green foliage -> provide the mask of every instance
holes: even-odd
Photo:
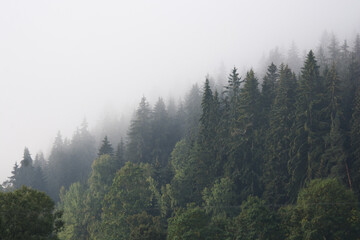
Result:
[[[135,163],[139,163],[141,162],[146,163],[150,163],[152,155],[151,154],[151,110],[148,102],[145,97],[142,97],[141,101],[134,117],[131,123],[130,128],[128,133],[129,141],[127,145],[126,158],[127,160]]]
[[[277,81],[279,76],[277,67],[273,63],[269,66],[268,67],[267,72],[263,80],[262,86],[261,99],[261,105],[263,113],[263,118],[266,119],[271,109],[271,107],[275,99],[276,93],[276,89]],[[268,124],[267,122],[264,123],[266,127]]]
[[[130,227],[130,229],[129,240],[165,240],[166,238],[166,232],[161,222],[161,220],[159,216],[153,217],[155,216],[148,215],[144,210],[143,212],[138,214],[132,215],[127,218],[127,222],[129,223]]]
[[[133,215],[146,211],[148,214],[152,214],[159,209],[155,209],[156,205],[153,204],[156,200],[154,195],[150,188],[150,170],[148,165],[138,164],[127,162],[125,166],[118,171],[115,176],[109,192],[105,196],[103,202],[102,229],[104,232],[106,239],[129,239],[130,230],[127,223],[127,217]]]
[[[23,187],[12,192],[0,193],[0,238],[6,240],[22,240],[26,239],[33,240],[57,239],[56,233],[61,229],[63,224],[61,220],[62,212],[54,212],[54,202],[44,193],[23,186]]]
[[[96,156],[95,140],[88,130],[86,121],[84,121],[79,129],[75,133],[70,143],[67,139],[63,139],[60,133],[56,137],[52,147],[48,162],[45,168],[44,168],[47,185],[47,190],[52,199],[59,202],[59,191],[63,185],[67,190],[71,184],[79,181],[83,183],[86,182],[91,171],[91,165]]]
[[[298,85],[296,104],[295,123],[293,127],[292,152],[288,167],[291,179],[290,180],[290,196],[293,200],[296,198],[296,194],[305,183],[306,181],[310,181],[319,172],[321,155],[324,151],[324,142],[323,135],[326,130],[327,124],[325,119],[321,118],[321,114],[324,107],[324,100],[322,92],[323,86],[322,78],[319,73],[319,67],[312,51],[310,51],[307,56]]]
[[[280,220],[276,214],[276,213],[270,210],[265,203],[265,202],[257,197],[249,196],[247,201],[243,202],[241,206],[241,213],[234,219],[234,223],[233,227],[234,229],[234,239],[249,240],[260,240],[283,239],[282,233],[280,227]]]
[[[348,190],[335,179],[325,179],[323,180],[317,179],[310,182],[308,186],[300,191],[295,208],[292,214],[295,215],[291,218],[296,221],[291,229],[289,239],[305,239],[309,240],[316,239],[356,239],[359,235],[359,226],[360,222],[359,217],[359,211],[356,198],[352,192]]]
[[[225,166],[225,175],[231,178],[237,187],[237,192],[242,200],[246,199],[248,195],[259,195],[261,191],[261,186],[259,177],[261,169],[261,140],[258,122],[260,114],[259,106],[260,94],[258,87],[258,82],[253,71],[251,69],[247,74],[243,87],[240,92],[240,102],[238,107],[239,115],[235,122],[234,127],[230,130],[232,135],[229,144],[230,148],[229,159]]]
[[[210,239],[211,233],[209,228],[210,218],[201,208],[193,205],[188,205],[186,210],[181,209],[176,212],[175,216],[168,220],[168,231],[167,240],[195,240]]]
[[[131,122],[126,142],[121,140],[115,152],[106,136],[96,158],[95,140],[88,131],[86,122],[75,132],[71,140],[63,139],[60,134],[56,138],[47,162],[40,154],[33,161],[27,148],[24,152],[24,157],[19,166],[15,164],[11,177],[0,189],[5,192],[18,188],[23,184],[47,191],[54,200],[58,200],[59,188],[61,198],[57,208],[64,210],[65,229],[58,235],[63,239],[166,239],[185,239],[354,239],[358,233],[359,215],[354,195],[334,180],[311,180],[332,177],[345,184],[360,196],[360,99],[359,36],[351,53],[346,42],[340,47],[335,38],[321,45],[318,51],[317,61],[311,50],[308,54],[298,80],[287,65],[280,65],[279,70],[274,64],[268,65],[260,93],[254,71],[250,70],[242,80],[236,68],[232,69],[223,92],[212,91],[210,79],[206,79],[202,92],[196,84],[177,107],[172,100],[167,107],[161,97],[152,109],[144,96]],[[298,74],[299,60],[293,44],[288,59]],[[276,48],[270,57],[277,62],[282,59]],[[297,200],[297,205],[286,205]],[[329,69],[327,63],[336,63]],[[119,135],[111,138],[121,139]]]
[[[64,230],[59,233],[60,239],[73,240],[88,239],[89,237],[87,215],[88,215],[87,200],[87,189],[81,183],[77,182],[72,184],[69,189],[66,193],[61,194],[61,198],[60,207],[63,212],[63,218],[65,225]]]
[[[230,217],[235,216],[238,212],[235,205],[237,201],[235,191],[234,192],[235,187],[233,182],[229,178],[225,177],[220,179],[215,182],[211,189],[205,188],[203,191],[203,198],[206,212],[215,216],[225,217]]]
[[[192,148],[188,141],[184,139],[176,144],[174,149],[171,155],[171,165],[175,173],[173,178],[171,182],[170,195],[172,199],[172,205],[185,207],[187,203],[192,202],[201,198],[200,194],[197,190],[195,183],[196,172],[194,168],[195,164],[194,162],[195,158],[193,156],[192,152]]]
[[[351,145],[352,159],[350,171],[351,171],[351,177],[352,175],[354,189],[358,195],[359,197],[360,195],[360,142],[360,88],[358,88],[356,92],[356,94],[354,104],[354,110],[352,115],[351,126]]]
[[[287,186],[289,181],[288,164],[290,152],[291,134],[291,129],[294,123],[295,119],[294,115],[295,113],[294,109],[295,99],[296,81],[295,77],[287,66],[281,65],[279,73],[279,79],[277,93],[269,116],[270,128],[267,132],[266,146],[265,163],[263,177],[263,181],[265,185],[265,190],[263,196],[266,201],[274,205],[283,204],[288,201]]]

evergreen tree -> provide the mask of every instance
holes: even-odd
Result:
[[[357,202],[352,191],[348,190],[335,179],[317,179],[311,181],[308,186],[300,191],[295,208],[292,210],[292,214],[290,221],[295,221],[290,228],[290,233],[288,239],[356,239],[359,235],[359,212]]]
[[[338,41],[335,35],[333,34],[332,34],[328,48],[329,54],[329,59],[331,64],[338,64],[340,57],[340,49]]]
[[[229,159],[225,166],[225,174],[232,179],[237,187],[237,191],[240,195],[240,199],[242,200],[246,199],[248,195],[261,195],[261,188],[259,178],[261,169],[260,168],[261,163],[260,140],[259,127],[258,123],[260,111],[259,112],[260,93],[258,89],[258,82],[252,69],[246,75],[244,86],[241,90],[240,94],[239,117],[235,121],[235,128],[231,131],[232,136],[230,144],[230,148]]]
[[[161,167],[165,167],[167,165],[167,161],[170,155],[171,151],[173,147],[169,141],[169,119],[165,104],[162,98],[159,98],[157,102],[154,107],[152,114],[151,131],[152,147],[151,145],[152,153],[152,163],[155,163],[155,161],[158,161]]]
[[[186,136],[190,141],[194,142],[196,139],[198,133],[199,127],[199,121],[201,113],[201,96],[199,88],[197,84],[193,85],[190,91],[186,96],[184,104],[185,120],[185,128]]]
[[[290,194],[293,200],[299,190],[304,184],[306,180],[310,180],[315,177],[315,173],[319,171],[321,154],[323,153],[324,149],[323,135],[325,124],[321,118],[321,114],[324,104],[322,91],[323,87],[322,80],[319,73],[319,67],[312,51],[310,51],[307,56],[302,72],[297,91],[296,110],[296,115],[295,123],[293,127],[292,147],[291,158],[288,166],[290,173],[291,180],[290,183]]]
[[[272,63],[268,68],[262,84],[261,100],[262,114],[263,121],[262,122],[263,126],[262,126],[265,130],[268,126],[268,121],[267,121],[270,110],[275,98],[276,92],[276,90],[277,80],[279,76],[278,71],[276,66]]]
[[[142,162],[146,163],[150,163],[152,159],[151,148],[151,110],[147,101],[145,97],[142,97],[141,101],[135,115],[134,119],[132,120],[128,134],[129,141],[127,145],[126,158],[129,162],[138,163]]]
[[[354,45],[354,50],[353,50],[355,57],[355,58],[359,63],[360,61],[360,34],[357,34]]]
[[[114,152],[114,150],[112,146],[107,137],[108,136],[105,136],[102,142],[102,144],[98,152],[98,156],[104,155],[107,154],[111,156],[113,156]]]
[[[97,151],[95,143],[95,139],[89,131],[88,129],[88,125],[86,120],[84,120],[73,136],[69,148],[69,157],[71,161],[69,166],[67,166],[68,171],[71,171],[71,175],[69,180],[70,184],[79,181],[82,183],[85,183],[91,171],[91,165],[93,161],[96,157],[96,151]]]
[[[296,80],[295,76],[287,66],[281,65],[279,73],[279,84],[276,95],[275,100],[270,113],[270,127],[267,136],[265,160],[265,164],[263,176],[263,180],[265,187],[263,198],[270,203],[276,206],[286,203],[288,199],[287,190],[287,184],[289,181],[289,175],[287,165],[289,160],[291,137],[291,128],[294,123],[295,117],[295,111],[294,107],[296,94]]]
[[[287,63],[290,69],[291,69],[297,74],[300,72],[301,68],[301,60],[298,54],[298,49],[295,43],[296,42],[292,42],[291,46],[288,52],[287,61]]]
[[[328,119],[327,128],[328,133],[324,136],[325,142],[325,149],[324,153],[321,158],[321,161],[319,171],[321,177],[337,177],[345,183],[347,179],[346,167],[345,169],[346,161],[346,157],[344,147],[344,139],[342,131],[340,127],[340,123],[343,117],[341,106],[341,97],[340,80],[337,74],[336,69],[334,64],[329,71],[328,69],[325,73],[325,86],[326,88],[325,101],[328,105],[324,108],[323,113],[324,114],[323,118]]]
[[[351,126],[351,130],[350,134],[351,138],[351,146],[352,160],[350,163],[351,180],[350,183],[351,183],[350,188],[352,185],[357,195],[360,196],[360,87],[358,87],[356,93],[354,104],[354,110],[352,115]]]
[[[29,151],[28,148],[25,148],[24,151],[23,160],[21,162],[21,166],[23,167],[32,166],[33,161],[32,159]]]
[[[117,147],[115,155],[116,162],[115,166],[118,170],[119,169],[124,166],[126,161],[125,158],[125,145],[123,139],[121,139],[121,140]]]
[[[59,200],[59,192],[61,187],[63,186],[67,188],[72,184],[67,180],[71,179],[71,178],[68,166],[71,166],[71,160],[69,154],[69,146],[68,142],[62,139],[60,132],[58,132],[51,150],[45,176],[46,178],[48,193],[52,199],[56,202]]]

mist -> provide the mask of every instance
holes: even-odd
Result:
[[[0,180],[4,180],[11,175],[11,170],[15,163],[21,161],[25,145],[33,155],[42,150],[47,156],[58,130],[69,139],[85,117],[92,131],[101,135],[107,133],[102,128],[105,116],[127,122],[143,96],[153,105],[158,97],[179,101],[195,82],[202,83],[207,75],[215,78],[226,77],[234,66],[246,71],[251,68],[258,69],[263,56],[267,57],[270,50],[277,46],[286,51],[295,41],[301,58],[304,50],[315,49],[324,31],[336,34],[340,43],[346,38],[351,46],[356,34],[360,32],[360,1],[353,0],[283,1],[108,1],[1,1],[0,6],[0,153],[1,162]]]

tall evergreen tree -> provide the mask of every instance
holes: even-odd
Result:
[[[270,127],[267,135],[266,150],[264,155],[265,159],[265,165],[263,173],[263,179],[265,190],[263,196],[266,201],[272,204],[276,207],[280,204],[284,204],[288,201],[287,186],[289,179],[289,175],[287,165],[289,160],[291,137],[291,128],[294,123],[295,117],[295,111],[294,107],[296,94],[296,77],[287,66],[281,65],[279,73],[279,84],[276,95],[275,100],[270,113]]]
[[[105,136],[102,142],[102,144],[100,148],[99,147],[98,156],[99,156],[107,154],[111,156],[113,156],[114,152],[114,150],[112,146],[107,137],[108,136]]]
[[[300,73],[301,67],[301,60],[298,54],[298,49],[295,43],[296,42],[292,42],[291,46],[288,52],[287,61],[287,63],[290,69],[292,69],[295,73],[296,74]]]
[[[294,133],[292,143],[292,148],[291,159],[288,166],[289,168],[291,178],[290,185],[291,196],[293,200],[299,190],[304,184],[306,180],[308,181],[312,179],[319,170],[320,164],[320,157],[324,150],[324,144],[322,136],[324,130],[323,127],[327,125],[322,122],[321,115],[322,109],[324,106],[323,95],[321,92],[323,88],[322,80],[319,73],[319,67],[312,51],[310,51],[307,56],[302,72],[297,91],[296,110],[296,119],[293,128]]]
[[[145,97],[142,97],[141,101],[133,119],[131,123],[130,128],[128,134],[129,141],[127,145],[126,158],[129,161],[135,163],[143,162],[146,163],[150,163],[152,158],[151,149],[151,110],[148,102]]]
[[[235,119],[236,123],[236,128],[232,131],[233,136],[230,143],[231,147],[231,153],[230,151],[229,161],[225,167],[225,171],[235,183],[238,189],[237,190],[240,195],[240,199],[242,200],[246,199],[248,195],[261,195],[261,188],[259,179],[261,160],[261,152],[257,150],[261,149],[259,138],[259,127],[258,122],[259,116],[259,112],[260,93],[258,87],[258,82],[252,69],[250,70],[245,79],[244,86],[241,90],[240,95],[239,117]]]
[[[124,166],[126,161],[125,158],[125,144],[122,138],[121,140],[117,147],[115,154],[116,164],[116,168],[119,169]]]
[[[185,99],[184,105],[185,119],[185,127],[186,137],[193,143],[196,139],[198,133],[199,127],[199,121],[201,113],[201,97],[200,90],[197,84],[193,85],[190,91],[187,95]]]
[[[357,34],[354,45],[354,50],[353,50],[356,60],[360,62],[360,34]]]
[[[360,87],[358,87],[356,93],[354,106],[354,110],[352,115],[351,126],[351,130],[350,134],[351,138],[351,151],[352,161],[350,162],[351,184],[353,187],[357,195],[360,196]]]
[[[267,121],[270,110],[275,98],[276,92],[276,86],[277,80],[279,76],[278,71],[276,66],[272,63],[268,68],[265,76],[263,79],[261,96],[262,120],[263,127],[264,129],[268,127],[268,121]]]
[[[326,90],[325,97],[325,101],[328,105],[324,109],[322,118],[329,119],[327,125],[327,134],[324,134],[325,144],[325,149],[324,154],[322,154],[320,166],[319,171],[321,177],[336,177],[346,183],[347,175],[345,166],[346,164],[346,157],[344,147],[344,139],[340,123],[343,117],[341,106],[341,97],[340,80],[337,74],[336,69],[334,63],[329,71],[328,69],[325,73],[325,86]]]

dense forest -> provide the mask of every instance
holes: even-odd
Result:
[[[229,74],[227,83],[222,86],[207,78],[202,87],[194,85],[183,100],[177,104],[172,100],[168,104],[160,97],[152,108],[146,98],[142,98],[132,119],[126,136],[117,136],[118,142],[111,142],[107,136],[102,136],[100,147],[84,121],[70,140],[62,138],[60,132],[56,137],[47,161],[43,154],[37,154],[34,160],[26,147],[20,165],[15,164],[11,177],[3,185],[0,197],[24,185],[47,193],[57,204],[57,212],[62,212],[63,228],[57,228],[59,240],[112,239],[360,239],[360,36],[356,35],[351,48],[345,40],[341,45],[334,35],[313,51],[309,50],[301,61],[294,43],[286,59],[280,59],[281,54],[275,51],[271,53],[261,78],[251,69],[242,77],[235,66]],[[1,220],[2,229],[7,225]]]

